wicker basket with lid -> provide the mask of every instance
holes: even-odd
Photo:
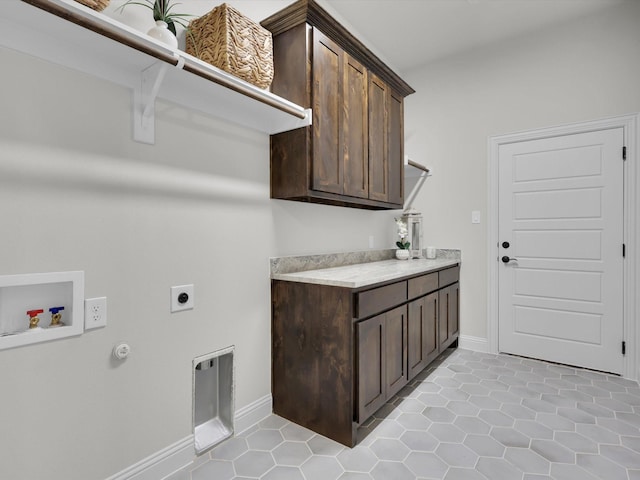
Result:
[[[111,0],[76,0],[77,2],[82,4],[92,9],[97,11],[101,11],[105,9],[108,5],[110,1]]]
[[[186,34],[186,52],[202,60],[261,88],[268,88],[273,78],[273,46],[271,33],[232,7],[224,3],[203,16],[190,22],[189,29]]]

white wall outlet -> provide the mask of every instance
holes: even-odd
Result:
[[[368,243],[369,249],[373,249],[374,247],[375,242],[374,241],[374,235],[369,235]]]
[[[85,330],[87,330],[106,326],[107,322],[107,297],[97,297],[99,298],[85,299]]]
[[[170,309],[171,313],[193,309],[195,304],[194,299],[194,284],[189,285],[173,286],[170,290]]]

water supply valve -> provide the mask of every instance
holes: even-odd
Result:
[[[39,314],[44,312],[44,310],[42,309],[34,309],[26,312],[26,313],[29,317],[29,329],[33,329],[38,328],[38,324],[40,320],[38,316]]]
[[[59,307],[55,307],[49,308],[49,311],[52,315],[51,320],[49,327],[55,327],[64,326],[64,324],[61,320],[62,314],[60,313],[59,312],[65,309],[64,305]]]

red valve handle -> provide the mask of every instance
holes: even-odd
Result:
[[[39,314],[44,312],[44,310],[42,309],[37,309],[35,310],[31,310],[26,312],[29,317],[32,318],[38,315]]]

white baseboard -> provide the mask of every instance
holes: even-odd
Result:
[[[162,479],[183,468],[191,463],[195,459],[194,436],[190,435],[166,448],[153,454],[137,463],[110,477],[105,480],[155,480]]]
[[[235,434],[240,434],[258,423],[272,413],[272,397],[270,393],[235,412],[234,425],[234,430]]]
[[[458,346],[463,349],[475,351],[484,353],[488,353],[488,342],[486,338],[478,337],[471,336],[461,335],[458,340]]]
[[[192,463],[196,458],[193,435],[189,435],[170,446],[153,454],[137,463],[106,479],[107,480],[162,480]],[[238,434],[250,428],[272,413],[272,398],[270,394],[236,411],[234,419],[234,434]]]

